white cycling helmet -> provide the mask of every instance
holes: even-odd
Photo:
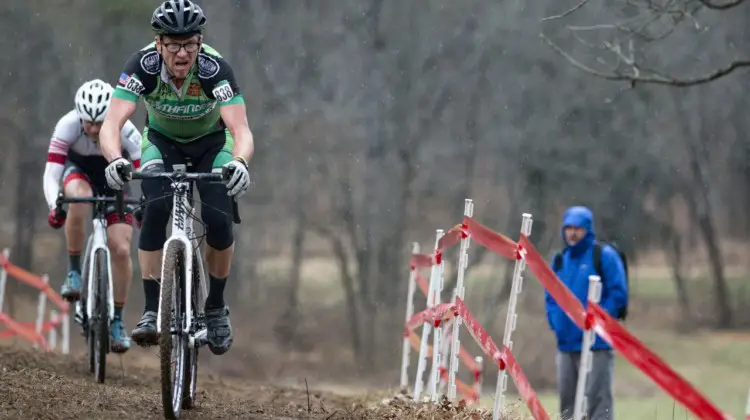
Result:
[[[99,79],[96,79],[85,82],[78,90],[75,96],[75,102],[76,110],[80,119],[91,122],[99,122],[103,121],[106,115],[113,91],[113,89],[111,85]]]

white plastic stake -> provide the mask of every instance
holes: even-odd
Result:
[[[511,350],[513,346],[512,333],[515,330],[517,322],[517,308],[518,298],[522,290],[523,278],[523,274],[526,267],[526,261],[522,258],[516,260],[513,273],[511,291],[508,306],[503,341],[503,345]],[[504,403],[505,392],[507,389],[507,369],[502,369],[498,374],[493,410],[493,420],[499,420]],[[532,215],[528,213],[522,213],[522,224],[520,232],[527,237],[531,234],[532,224],[533,224]]]
[[[420,346],[420,351],[414,390],[414,400],[419,402],[424,386],[423,377],[427,362],[427,349],[429,336],[433,327],[432,323],[428,322],[423,324],[422,336]],[[438,280],[438,269],[437,265],[432,265],[431,271],[426,308],[430,308],[435,306],[433,289],[434,291]],[[435,243],[434,250],[438,246],[439,236]]]
[[[416,276],[418,267],[413,267],[410,271],[408,282],[405,322],[408,322],[414,314],[414,296],[416,288]],[[405,336],[403,341],[400,385],[402,389],[408,386],[408,370],[410,358],[411,345],[408,336]],[[412,255],[419,254],[420,248],[418,243],[414,242],[412,249]]]
[[[750,420],[750,390],[748,393],[748,397],[745,410],[745,420]]]
[[[461,316],[455,316],[453,324],[451,342],[450,365],[448,375],[448,400],[455,401],[457,392],[456,385],[456,379],[459,366],[459,360],[460,344],[459,335],[462,323]],[[471,241],[470,235],[461,240],[458,262],[457,263],[457,281],[455,293],[455,297],[464,299],[465,293],[464,281],[465,273],[468,263],[468,251]],[[473,217],[473,200],[467,198],[465,201],[464,216],[469,217]]]
[[[0,313],[2,313],[3,309],[4,298],[7,279],[7,271],[0,265]],[[9,259],[10,252],[8,248],[3,249],[3,255],[7,261],[8,257]]]
[[[43,321],[44,323],[44,317],[46,302],[46,296],[44,292],[40,290],[39,296],[37,316],[36,323],[36,332],[41,335],[42,331]],[[43,283],[48,284],[49,280],[48,276],[46,274],[42,276]],[[34,342],[34,348],[37,348],[39,346]]]
[[[430,393],[433,402],[437,402],[439,398],[437,387],[440,379],[439,374],[439,369],[441,365],[443,330],[442,323],[434,327],[433,344],[433,349],[431,370]],[[441,257],[440,263],[433,266],[436,272],[436,280],[433,287],[430,291],[432,298],[432,307],[441,304],[441,296],[443,288],[443,281],[444,261]],[[436,240],[435,244],[436,254],[440,238],[444,237],[444,232],[441,228],[436,231]]]
[[[450,354],[450,349],[451,341],[443,339],[441,342],[441,356],[440,367],[438,372],[442,371],[444,368],[447,373],[447,363],[448,357],[442,357]],[[451,336],[452,338],[452,330],[454,323],[452,318],[445,325],[442,334],[443,338]],[[446,393],[447,381],[441,376],[438,381],[439,385],[439,392]],[[454,291],[454,296],[452,301],[455,301],[455,288]]]
[[[482,384],[483,376],[482,378],[483,366],[483,356],[476,356],[475,359],[476,366],[479,374],[475,377],[476,385],[476,392],[479,398],[481,398],[482,392]]]
[[[62,320],[62,353],[65,355],[69,354],[69,319],[70,315],[69,312],[64,312]]]
[[[586,416],[587,408],[587,399],[585,394],[587,378],[592,366],[593,361],[591,347],[594,345],[595,335],[593,328],[583,332],[582,350],[580,358],[578,377],[574,410],[574,420],[581,420]],[[589,302],[599,303],[601,295],[601,280],[599,275],[589,275],[589,281],[588,298]]]
[[[56,328],[51,328],[48,333],[48,339],[49,345],[51,350],[55,350],[57,345],[57,333]],[[58,312],[54,310],[50,310],[50,322],[55,323],[58,319]]]

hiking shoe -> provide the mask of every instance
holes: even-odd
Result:
[[[156,321],[157,323],[157,312],[151,311],[145,311],[136,327],[131,334],[132,339],[138,346],[152,346],[158,344],[158,335]]]
[[[128,351],[131,345],[131,341],[126,332],[123,319],[118,318],[114,318],[110,326],[110,348],[113,353],[124,353]]]
[[[213,309],[206,309],[205,312],[207,331],[206,337],[209,348],[214,355],[221,355],[227,352],[230,348],[233,342],[232,330],[229,318],[229,310],[225,305],[224,307]]]
[[[72,270],[68,272],[66,279],[61,288],[61,294],[63,298],[71,302],[78,301],[80,297],[81,293],[81,285],[82,283],[81,274],[76,271]]]

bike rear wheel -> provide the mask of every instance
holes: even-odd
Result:
[[[109,276],[109,272],[107,264],[107,254],[102,250],[97,250],[94,258],[96,282],[95,293],[95,309],[91,325],[93,333],[93,341],[92,339],[94,358],[94,372],[98,382],[103,384],[106,374],[106,358],[109,348],[109,312],[108,307],[109,301],[108,296]]]
[[[178,419],[183,405],[183,396],[185,392],[185,376],[187,372],[186,365],[188,361],[188,337],[183,331],[186,321],[184,305],[185,300],[184,283],[184,254],[183,250],[178,250],[168,259],[161,285],[161,314],[159,346],[160,350],[162,401],[165,417],[171,419]]]

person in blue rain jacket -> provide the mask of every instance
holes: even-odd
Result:
[[[562,236],[565,247],[562,253],[562,262],[555,272],[558,277],[582,303],[586,307],[589,285],[589,276],[597,274],[593,264],[593,250],[596,239],[592,210],[582,206],[573,206],[565,211],[562,222]],[[560,400],[560,414],[562,419],[571,419],[573,415],[583,336],[583,332],[565,313],[549,293],[545,290],[545,305],[548,322],[557,339],[557,354],[556,358],[558,391]],[[592,348],[593,364],[587,380],[586,393],[589,420],[614,420],[612,391],[614,371],[614,355],[611,346],[597,336]],[[602,281],[600,306],[615,318],[628,301],[625,268],[616,250],[603,243],[601,257]]]

